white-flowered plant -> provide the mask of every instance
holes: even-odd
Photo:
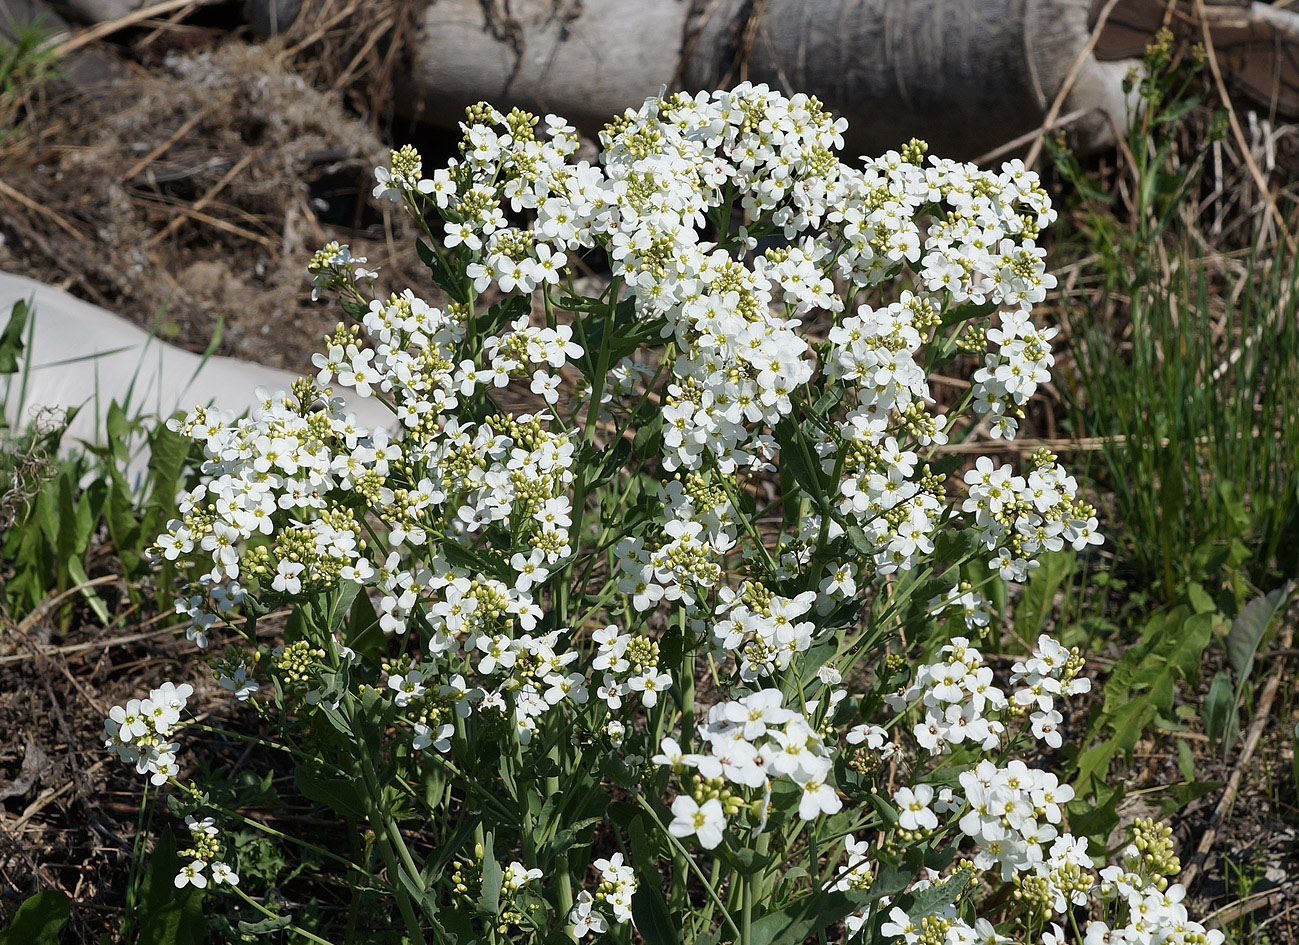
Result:
[[[457,157],[432,170],[407,146],[378,171],[375,192],[412,216],[438,296],[421,286],[374,292],[383,277],[334,243],[312,258],[313,295],[337,295],[345,315],[314,360],[318,372],[285,391],[261,392],[247,417],[198,408],[172,425],[205,452],[202,484],[185,494],[154,552],[197,575],[179,601],[197,645],[243,632],[249,647],[213,662],[218,685],[265,722],[267,739],[298,755],[297,789],[368,839],[342,858],[359,897],[388,897],[410,942],[552,942],[592,937],[621,942],[972,942],[1183,943],[1220,941],[1185,915],[1167,836],[1144,824],[1119,868],[1070,830],[1075,791],[1037,763],[1061,745],[1069,698],[1087,691],[1082,655],[1045,635],[1004,665],[975,646],[997,614],[981,590],[990,582],[1024,582],[1044,555],[1099,542],[1095,515],[1055,456],[1041,450],[1018,465],[943,450],[954,439],[1013,438],[1037,387],[1050,378],[1052,334],[1032,314],[1054,283],[1036,239],[1056,215],[1035,175],[1014,161],[992,171],[927,156],[921,143],[856,164],[838,158],[845,126],[812,98],[746,84],[729,91],[652,98],[604,128],[599,161],[582,160],[576,131],[561,119],[471,107]],[[111,716],[110,746],[156,781],[178,778],[173,703],[154,695]],[[367,430],[343,409],[339,389],[384,402],[392,421]],[[282,646],[258,644],[257,619],[292,606]],[[195,855],[186,883],[234,881],[214,856]],[[969,383],[935,390],[930,378],[963,372]]]

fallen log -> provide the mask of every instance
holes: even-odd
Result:
[[[696,90],[731,85],[746,79],[815,95],[850,121],[849,153],[878,153],[916,136],[927,139],[938,154],[970,158],[1058,123],[1055,116],[1066,116],[1075,148],[1094,151],[1110,144],[1126,116],[1123,80],[1161,25],[1198,41],[1203,19],[1235,88],[1249,103],[1287,118],[1299,116],[1299,13],[1259,0],[434,0],[422,6],[419,28],[403,52],[407,65],[399,108],[431,124],[454,127],[466,105],[485,99],[499,106],[560,113],[591,134],[612,114],[637,105],[660,88]],[[262,36],[290,30],[305,0],[249,0],[246,15]],[[125,16],[150,0],[65,0],[65,5],[91,21]]]
[[[436,122],[478,100],[560,113],[588,131],[662,87],[694,90],[727,86],[744,79],[815,95],[850,121],[849,153],[878,153],[920,136],[939,153],[968,159],[1047,126],[1055,116],[1072,116],[1071,133],[1079,150],[1096,150],[1109,144],[1126,119],[1124,80],[1154,33],[1166,23],[1197,41],[1201,9],[1215,43],[1233,51],[1224,59],[1249,102],[1299,116],[1299,14],[1248,0],[834,0],[570,0],[437,0],[426,8],[413,44],[406,107]]]

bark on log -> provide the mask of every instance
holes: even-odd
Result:
[[[849,150],[878,152],[921,136],[946,156],[971,157],[1039,126],[1087,42],[1090,0],[695,0],[586,0],[580,3],[514,0],[507,7],[478,0],[437,0],[426,9],[411,66],[411,95],[426,115],[455,114],[476,100],[558,112],[589,131],[664,86],[694,90],[727,86],[745,78],[816,95],[850,122]],[[1128,62],[1101,63],[1088,56],[1064,106],[1064,114],[1082,107],[1095,110],[1078,125],[1080,145],[1095,148],[1110,141],[1112,122],[1124,118],[1121,84]]]
[[[562,114],[590,133],[627,107],[634,107],[661,88],[713,89],[746,79],[816,95],[850,121],[849,152],[879,152],[917,135],[950,157],[973,157],[1039,128],[1076,65],[1081,65],[1058,114],[1087,113],[1070,124],[1077,147],[1090,150],[1107,145],[1125,118],[1122,80],[1156,29],[1166,21],[1197,40],[1202,7],[1220,60],[1250,103],[1289,117],[1299,115],[1299,12],[1256,0],[1117,0],[1092,52],[1083,56],[1099,12],[1110,0],[430,0],[408,51],[409,73],[398,106],[430,123],[453,127],[466,105],[481,100]],[[246,14],[262,35],[284,31],[298,15],[303,0],[246,0]],[[149,0],[63,0],[90,20],[136,8]]]

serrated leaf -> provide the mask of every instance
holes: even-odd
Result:
[[[898,899],[902,909],[915,920],[935,913],[945,906],[955,903],[969,887],[970,873],[959,871],[946,880],[917,891],[903,895]]]
[[[286,915],[265,918],[257,922],[239,921],[238,926],[240,932],[247,935],[258,935],[270,933],[285,928],[291,924],[291,918]]]
[[[482,872],[481,891],[477,903],[479,909],[484,915],[496,916],[499,912],[504,873],[494,854],[494,834],[487,831],[483,844]]]

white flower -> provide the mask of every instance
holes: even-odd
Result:
[[[225,862],[215,861],[210,865],[213,884],[220,885],[224,884],[233,885],[238,885],[239,881],[239,877]]]
[[[543,371],[539,371],[533,377],[530,386],[532,392],[539,395],[549,404],[553,405],[557,403],[559,398],[559,386],[562,379],[558,376],[553,376]]]
[[[818,777],[811,777],[801,782],[803,791],[799,806],[799,815],[802,820],[808,821],[813,820],[822,814],[832,815],[842,809],[842,802],[835,790]]]
[[[898,825],[904,830],[915,831],[919,830],[930,831],[937,829],[938,821],[935,813],[928,808],[933,799],[933,788],[926,784],[920,784],[913,788],[901,788],[893,794],[894,801],[899,809]]]
[[[692,798],[686,795],[680,795],[674,801],[671,808],[674,817],[668,826],[669,832],[674,836],[682,838],[694,835],[705,849],[712,849],[719,845],[722,841],[726,825],[725,815],[720,801],[715,798],[709,799],[701,806]]]
[[[454,734],[454,725],[450,723],[445,723],[439,727],[435,734],[429,726],[416,722],[413,727],[415,735],[412,741],[412,747],[416,750],[423,750],[431,745],[438,752],[445,753],[450,750],[451,740]]]
[[[388,686],[395,692],[394,701],[399,707],[405,707],[413,700],[419,698],[426,690],[423,681],[425,677],[423,673],[417,670],[413,670],[405,674],[395,674],[389,677]]]
[[[206,865],[202,860],[196,859],[189,864],[183,867],[174,878],[174,886],[179,889],[189,885],[199,888],[205,888],[209,881],[202,871]]]

